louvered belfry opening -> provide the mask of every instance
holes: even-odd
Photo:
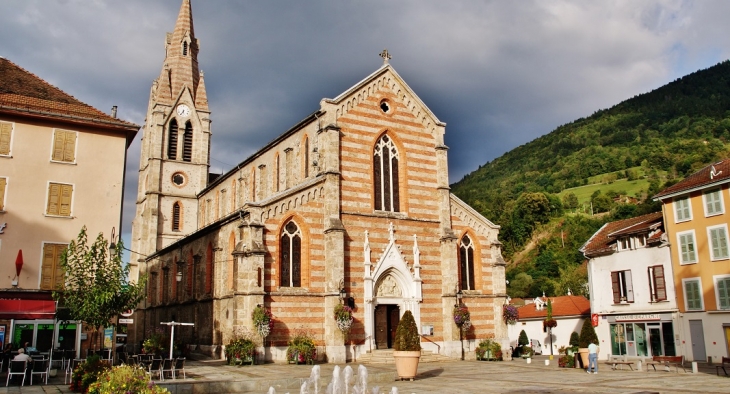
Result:
[[[179,202],[177,202],[173,204],[172,225],[172,230],[175,231],[180,231],[180,225],[181,207]]]
[[[193,133],[192,126],[190,122],[186,122],[185,127],[184,135],[183,154],[183,161],[187,162],[191,162],[192,157],[193,139]]]
[[[174,118],[169,124],[168,135],[168,146],[167,153],[168,159],[175,160],[177,159],[178,130],[178,126],[177,122]]]

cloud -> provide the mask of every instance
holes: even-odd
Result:
[[[486,162],[561,125],[660,86],[686,74],[727,59],[730,52],[730,29],[724,19],[730,12],[730,2],[718,1],[516,1],[372,1],[336,0],[243,2],[233,0],[193,1],[195,32],[201,43],[200,66],[204,72],[212,116],[212,169],[225,172],[316,109],[322,97],[335,97],[381,65],[378,53],[387,47],[393,56],[391,63],[438,118],[447,123],[446,142],[450,147],[450,178],[453,183]],[[5,0],[0,3],[0,36],[4,37],[1,54],[85,102],[105,111],[117,104],[121,118],[143,125],[151,82],[158,76],[164,57],[164,34],[172,29],[181,1],[109,0]],[[126,232],[133,217],[140,144],[136,140],[129,152],[125,206]]]

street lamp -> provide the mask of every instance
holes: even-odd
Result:
[[[461,301],[463,297],[463,295],[462,291],[457,284],[457,290],[455,295],[456,297],[456,303],[454,307],[457,308],[461,305]],[[465,358],[463,342],[463,338],[462,327],[458,325],[460,339],[461,351],[461,360],[464,360]]]
[[[339,284],[339,298],[340,302],[344,304],[344,302],[347,297],[347,293],[345,288],[344,279],[342,279]]]

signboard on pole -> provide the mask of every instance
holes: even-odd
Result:
[[[114,331],[112,327],[108,328],[104,328],[104,340],[103,342],[104,348],[112,348],[113,338],[113,331]]]
[[[134,319],[130,318],[119,318],[118,321],[119,324],[132,324],[134,323]]]

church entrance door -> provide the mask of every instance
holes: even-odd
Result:
[[[386,304],[382,304],[375,307],[375,333],[376,349],[387,349],[392,348],[395,339],[396,331],[400,317],[400,309],[398,305]]]

